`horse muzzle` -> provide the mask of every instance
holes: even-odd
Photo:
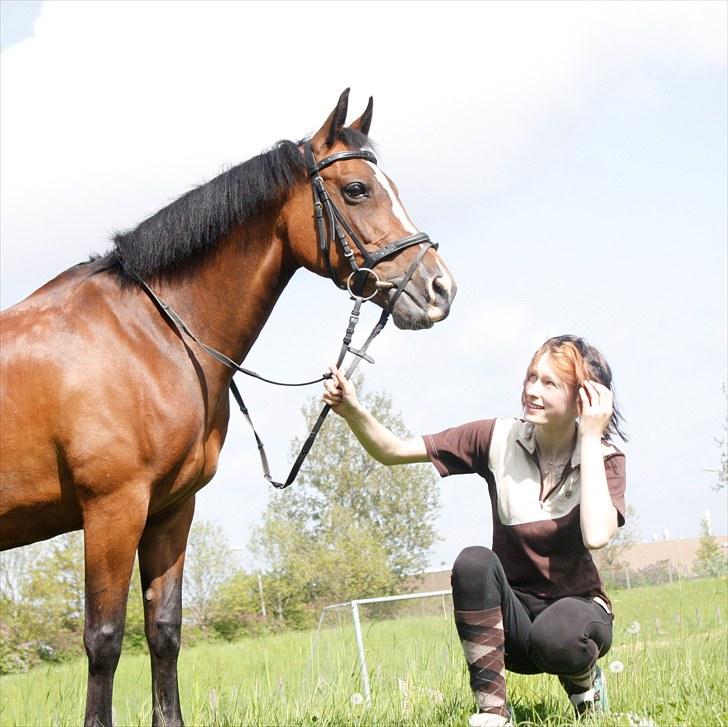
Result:
[[[435,324],[445,319],[449,314],[452,303],[457,291],[457,285],[442,261],[438,261],[437,269],[433,271],[420,269],[408,282],[392,307],[388,301],[385,305],[391,312],[394,323],[399,328],[405,330],[418,330],[431,328]]]

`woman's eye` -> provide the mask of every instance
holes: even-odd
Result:
[[[360,199],[366,196],[368,191],[366,185],[361,182],[352,182],[344,187],[343,191],[345,196],[354,200]]]

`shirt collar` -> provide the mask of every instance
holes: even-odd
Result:
[[[536,452],[535,426],[529,422],[523,422],[517,440],[534,459],[537,457]],[[581,451],[580,440],[578,436],[578,425],[577,423],[576,442],[575,447],[570,460],[570,468],[572,469],[580,465],[581,457]]]

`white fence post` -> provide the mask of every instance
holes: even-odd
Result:
[[[371,707],[371,693],[368,672],[365,655],[359,615],[358,601],[353,599],[351,603],[352,611],[352,615],[354,626],[356,639],[359,655],[361,675],[365,698],[367,706]]]
[[[261,572],[257,572],[257,580],[260,598],[261,606],[261,611],[263,618],[267,618],[266,607],[265,605],[264,594]]]
[[[328,605],[322,610],[317,629],[315,638],[312,644],[310,663],[312,668],[318,644],[319,636],[326,610],[351,606],[352,616],[359,658],[361,674],[361,681],[367,707],[371,706],[371,690],[360,619],[359,605],[364,604],[391,602],[407,600],[413,600],[431,597],[442,596],[443,611],[445,612],[445,597],[452,594],[451,590],[438,591],[372,598],[357,599],[350,602]]]

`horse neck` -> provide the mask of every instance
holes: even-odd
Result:
[[[282,240],[275,235],[271,225],[249,229],[236,229],[220,240],[203,259],[191,264],[186,270],[164,281],[162,295],[182,318],[199,340],[239,362],[244,359],[263,327],[280,295],[297,268]],[[233,372],[205,356],[204,366],[222,373],[221,382],[226,385]]]

